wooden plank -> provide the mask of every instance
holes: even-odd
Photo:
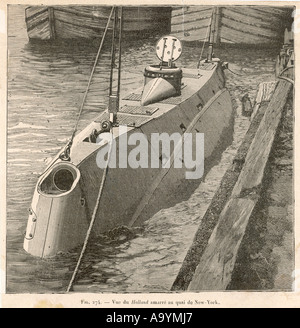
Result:
[[[167,6],[153,6],[155,7],[147,6],[132,6],[126,7],[128,6],[124,7],[123,8],[123,12],[124,22],[129,22],[131,21],[138,20],[142,23],[144,20],[148,20],[154,22],[152,21],[158,19],[162,20],[166,19],[167,20],[171,20],[171,12],[172,8]]]
[[[172,28],[175,26],[188,24],[189,23],[196,23],[201,22],[201,26],[205,26],[207,29],[209,21],[210,23],[211,13],[209,13],[205,15],[200,16],[202,17],[197,16],[193,17],[189,17],[189,19],[186,19],[185,15],[180,18],[182,19],[172,20]]]
[[[269,104],[264,117],[259,127],[255,137],[249,149],[249,151],[245,160],[245,165],[243,171],[240,176],[234,189],[232,195],[237,197],[247,190],[253,190],[253,188],[257,188],[261,185],[266,164],[271,150],[276,132],[278,126],[282,115],[282,110],[286,103],[289,92],[292,86],[292,84],[286,81],[280,81],[275,90],[272,98]]]
[[[90,27],[86,28],[87,27],[72,25],[71,23],[67,23],[56,19],[55,22],[55,27],[57,38],[67,39],[78,38],[86,39],[89,38],[98,38],[100,39],[104,30],[99,30],[99,31],[91,29]]]
[[[259,27],[274,29],[276,23],[278,23],[278,19],[272,22],[269,21],[271,20],[258,18],[251,16],[247,15],[244,11],[240,12],[233,10],[229,7],[228,8],[224,8],[222,13],[224,17],[247,24]]]
[[[250,34],[246,32],[236,29],[231,29],[233,28],[229,26],[222,25],[221,32],[221,40],[222,42],[226,42],[227,40],[235,43],[248,44],[268,44],[272,42],[278,42],[279,40],[280,39],[265,37],[267,36],[256,35]]]
[[[281,19],[285,16],[289,15],[292,12],[293,8],[294,7],[286,7],[262,6],[252,6],[253,9],[261,12],[267,14],[265,15],[278,16],[279,19]]]
[[[249,24],[247,22],[243,22],[235,20],[226,17],[222,17],[222,24],[236,30],[243,31],[247,36],[247,34],[251,34],[268,38],[278,38],[278,29],[274,28],[274,24],[273,27],[271,27],[265,28],[267,27],[262,27]]]
[[[183,41],[204,41],[208,41],[207,33],[207,29],[202,28],[204,29],[200,30],[196,30],[184,31],[175,31],[177,32],[172,31],[172,34],[178,38]]]
[[[280,11],[275,13],[275,8],[271,6],[269,12],[264,9],[269,7],[257,6],[230,6],[229,8],[237,12],[241,12],[252,17],[260,18],[260,19],[264,20],[273,21],[272,22],[280,20],[289,13],[289,9],[281,10]]]
[[[33,29],[28,30],[28,35],[30,39],[34,39],[49,40],[50,38],[50,28],[48,19],[47,19],[43,22],[39,23],[39,25],[34,27]]]
[[[202,21],[196,23],[194,22],[184,23],[184,25],[176,25],[171,28],[172,33],[177,33],[183,31],[183,32],[192,31],[201,31],[200,33],[203,31],[206,35],[208,28],[207,27],[209,23],[210,19],[211,18],[207,18],[206,20],[202,22]]]
[[[219,221],[213,231],[209,239],[208,244],[202,255],[193,277],[189,285],[188,290],[225,290],[230,283],[232,274],[240,245],[245,233],[250,218],[254,208],[258,200],[265,170],[274,140],[276,132],[282,116],[282,112],[287,100],[292,84],[286,81],[280,81],[268,106],[264,116],[258,128],[245,159],[245,163],[230,197],[220,215]]]
[[[107,18],[100,18],[96,17],[94,18],[90,18],[76,14],[68,12],[56,10],[55,13],[55,19],[65,23],[71,24],[75,26],[86,28],[94,29],[98,29],[104,30],[105,27],[107,22]],[[110,24],[110,29],[112,26],[112,21]]]
[[[262,102],[266,102],[270,101],[271,97],[272,96],[274,91],[277,84],[277,81],[272,81],[268,82],[263,82],[259,84],[258,91],[256,97],[253,111],[251,117],[254,118]]]
[[[212,9],[199,13],[199,12],[182,13],[182,14],[175,17],[173,16],[171,21],[171,25],[185,24],[186,23],[204,19],[206,18],[210,18],[212,15]]]
[[[31,29],[38,25],[42,21],[44,21],[48,19],[48,11],[42,11],[37,14],[32,16],[31,17],[26,19],[27,29]]]
[[[27,7],[25,10],[25,21],[28,21],[33,19],[38,16],[39,16],[43,13],[47,12],[47,7],[41,6],[35,6],[31,7]]]
[[[255,201],[248,199],[240,199],[230,199],[226,205],[220,216],[218,224],[212,234],[207,247],[204,252],[200,262],[196,270],[194,277],[189,286],[188,290],[225,290],[231,280],[231,274],[233,270],[240,244],[250,216],[255,205]]]
[[[259,88],[258,91],[255,102],[259,104],[264,101],[270,101],[275,89],[276,85],[277,85],[277,81],[271,81],[269,82],[263,82],[259,84]]]
[[[179,16],[188,15],[192,15],[196,14],[201,15],[206,12],[209,11],[211,12],[213,7],[211,6],[186,6],[184,7],[180,7],[178,8],[176,7],[172,9],[172,19],[177,17]]]
[[[72,5],[70,6],[55,6],[55,11],[63,12],[72,14],[77,15],[80,17],[91,18],[102,18],[107,19],[111,10],[111,6],[92,6]]]

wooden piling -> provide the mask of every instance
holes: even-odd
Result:
[[[282,112],[287,100],[292,84],[286,81],[280,81],[268,106],[245,159],[245,163],[243,168],[235,185],[230,198],[222,211],[217,224],[211,236],[190,284],[187,290],[225,290],[230,282],[239,247],[244,235],[250,217],[260,195],[261,186],[265,170],[277,129],[281,120]]]
[[[178,290],[187,289],[191,291],[206,290],[225,290],[230,283],[239,248],[251,215],[259,197],[263,178],[268,159],[287,99],[292,86],[291,82],[280,80],[277,85],[270,102],[266,102],[264,96],[254,117],[242,144],[233,162],[233,166],[226,173],[216,194],[203,218],[192,245],[187,254],[180,271],[171,289]],[[265,88],[268,92],[270,96],[269,88]]]

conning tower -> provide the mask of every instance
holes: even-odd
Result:
[[[181,93],[181,88],[182,72],[181,68],[176,67],[174,62],[179,58],[182,52],[182,46],[180,40],[172,36],[163,36],[158,42],[156,46],[156,54],[161,63],[149,66],[145,68],[144,75],[145,78],[144,83],[144,87],[141,101],[141,105],[145,106],[153,103],[158,102],[170,97],[179,96]]]

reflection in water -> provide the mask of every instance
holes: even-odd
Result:
[[[9,6],[8,27],[8,140],[7,163],[7,293],[57,293],[65,291],[79,255],[80,249],[48,259],[37,259],[26,254],[23,249],[23,233],[26,227],[29,207],[35,184],[49,161],[66,142],[70,138],[90,74],[98,46],[97,42],[75,43],[71,42],[51,43],[29,43],[26,34],[23,6]],[[227,85],[230,90],[236,111],[233,143],[222,155],[220,163],[213,167],[189,199],[170,208],[159,211],[141,227],[132,229],[118,228],[94,239],[89,245],[73,291],[90,292],[148,292],[169,291],[204,213],[210,202],[249,125],[249,119],[241,116],[240,99],[247,91],[252,101],[255,97],[257,86],[261,81],[273,80],[274,59],[279,49],[238,49],[232,48],[214,50],[223,60],[234,64],[239,75],[227,72]],[[142,84],[144,66],[157,60],[154,49],[156,38],[138,41],[132,40],[125,43],[122,67],[122,92],[126,94]],[[177,66],[194,67],[198,61],[200,47],[186,46]],[[103,110],[107,103],[108,74],[99,85],[99,110]],[[104,50],[100,65],[104,73],[109,71],[109,43]],[[86,125],[97,113],[87,110],[81,119],[80,128]]]

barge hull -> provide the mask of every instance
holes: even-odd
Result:
[[[54,6],[50,7],[44,6],[34,6],[26,8],[25,12],[27,29],[29,39],[34,40],[76,39],[87,39],[100,38],[103,33],[111,10],[110,6],[78,6]],[[169,33],[170,29],[171,11],[171,7],[154,7],[143,6],[139,7],[124,7],[124,21],[123,25],[124,37],[143,37],[155,34]],[[111,31],[113,26],[113,18],[108,29]]]
[[[217,6],[217,18],[214,30],[214,43],[237,44],[243,44],[264,45],[277,44],[283,42],[283,30],[291,25],[293,8],[286,6],[277,7],[267,6],[227,6],[225,7]],[[209,24],[213,6],[184,6],[186,7],[173,8],[172,12],[171,29],[171,33],[182,40],[189,41],[204,41],[208,42],[208,37],[207,28]]]

